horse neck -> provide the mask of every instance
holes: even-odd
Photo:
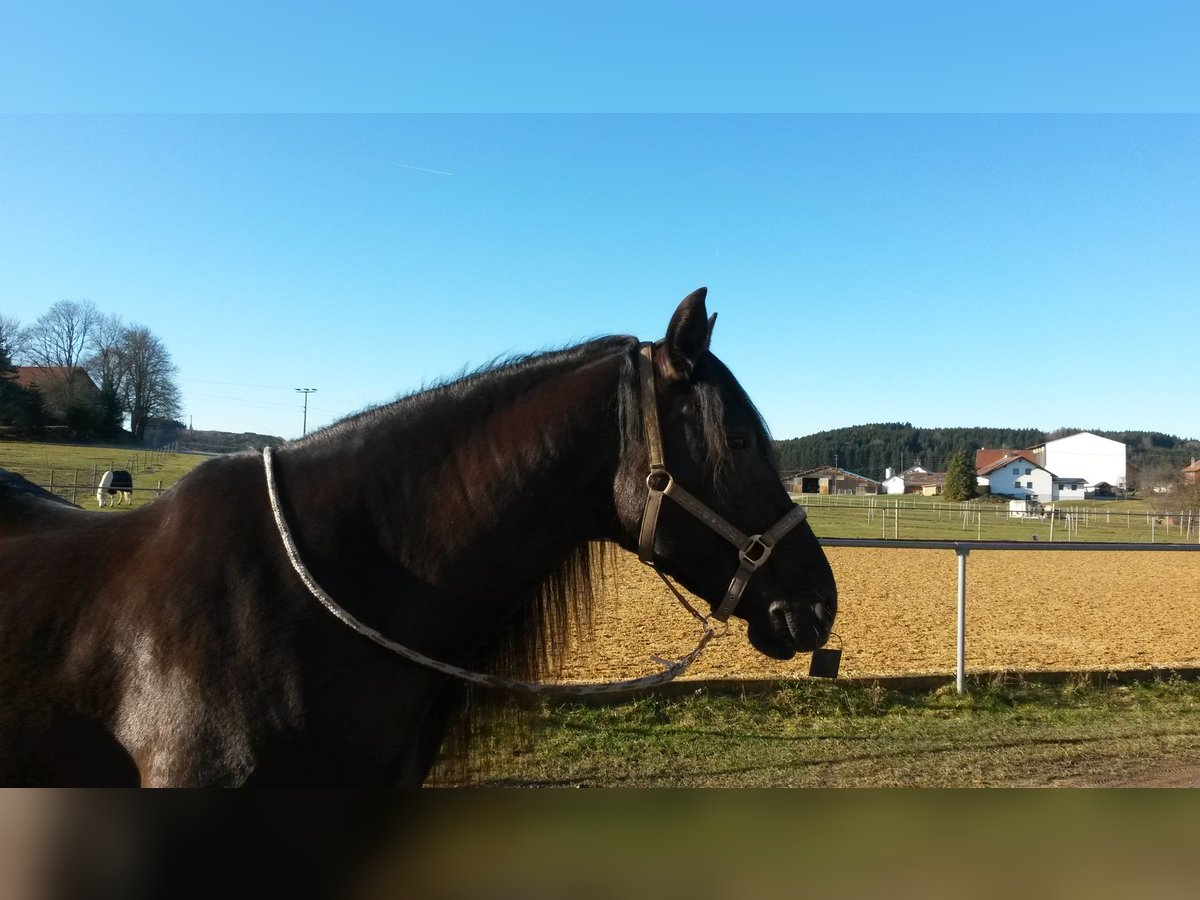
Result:
[[[329,533],[373,535],[378,554],[416,582],[440,593],[456,594],[484,590],[494,594],[524,593],[549,577],[574,548],[592,538],[614,538],[613,483],[620,457],[618,385],[627,367],[628,350],[613,350],[574,362],[533,364],[470,379],[384,408],[342,440],[335,434],[311,446],[303,477],[309,483],[323,485],[321,508],[310,511]]]

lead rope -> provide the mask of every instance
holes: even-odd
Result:
[[[382,647],[416,664],[471,683],[519,693],[582,696],[638,690],[667,683],[685,672],[716,633],[704,618],[667,582],[679,600],[703,625],[703,631],[694,650],[674,662],[653,655],[650,659],[665,667],[665,671],[629,680],[588,684],[555,684],[523,681],[472,671],[434,659],[390,639],[359,620],[341,606],[318,584],[302,561],[281,508],[273,468],[271,447],[265,446],[262,454],[271,509],[289,562],[308,590],[326,609],[345,625]]]

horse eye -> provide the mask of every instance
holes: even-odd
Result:
[[[728,448],[734,451],[743,451],[749,449],[751,442],[750,436],[744,432],[730,432],[727,436],[726,440]]]

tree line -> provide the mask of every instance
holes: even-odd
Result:
[[[955,454],[963,450],[973,462],[975,451],[982,448],[1003,449],[1023,449],[1085,429],[1064,428],[1051,432],[1037,430],[972,427],[948,428],[918,428],[905,422],[868,424],[826,431],[800,438],[776,441],[782,471],[785,475],[832,464],[875,480],[883,480],[887,467],[899,472],[918,464],[931,471],[947,472]],[[1192,457],[1200,456],[1200,441],[1156,432],[1132,431],[1092,431],[1096,434],[1122,442],[1128,447],[1128,461],[1135,467],[1174,469],[1188,465]]]
[[[146,325],[125,323],[117,314],[105,314],[91,300],[63,300],[56,302],[30,326],[23,326],[17,318],[0,313],[0,424],[34,436],[48,425],[65,425],[75,437],[113,440],[122,436],[126,419],[133,441],[143,443],[149,426],[156,421],[174,421],[181,413],[181,396],[175,377],[178,370],[163,342]],[[39,367],[36,384],[20,384],[16,378],[18,366]],[[88,378],[78,377],[81,370]]]

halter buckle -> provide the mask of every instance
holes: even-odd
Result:
[[[767,561],[771,554],[773,547],[773,542],[768,542],[762,534],[750,535],[745,544],[739,550],[739,556],[742,563],[752,571],[756,570]]]

